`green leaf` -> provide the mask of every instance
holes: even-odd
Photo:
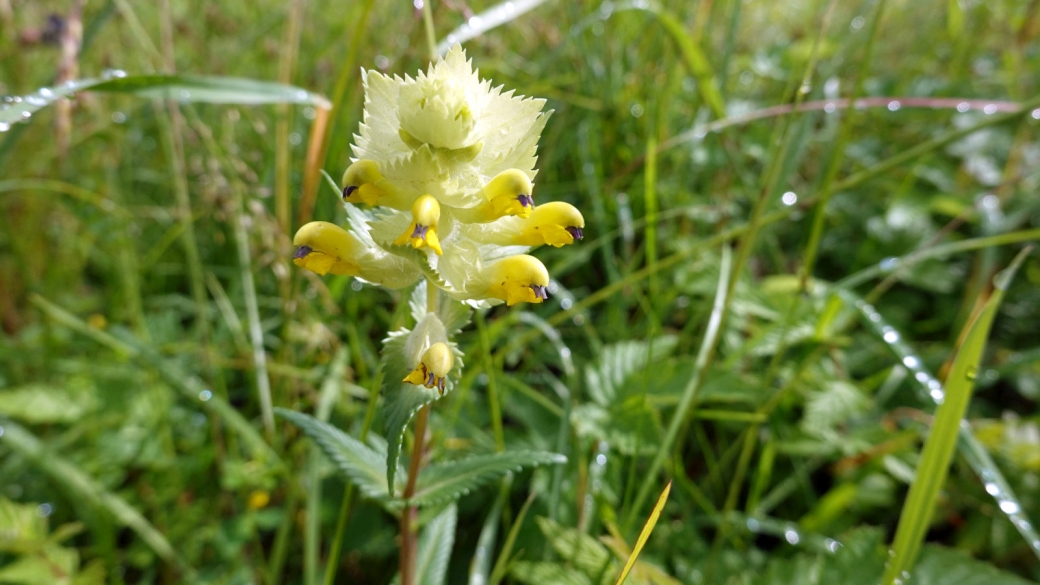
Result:
[[[606,547],[597,539],[577,529],[566,527],[554,521],[544,517],[538,517],[537,521],[539,528],[557,553],[563,558],[569,561],[591,579],[600,576],[603,569],[607,569],[605,575],[609,576],[615,573],[613,557]]]
[[[423,469],[419,475],[414,496],[409,502],[411,505],[422,506],[431,505],[454,499],[509,472],[518,471],[525,467],[566,463],[567,458],[562,455],[547,452],[525,451],[514,451],[501,453],[474,456],[455,461],[432,464]]]
[[[114,72],[104,78],[83,79],[48,88],[42,88],[33,94],[17,98],[11,103],[0,107],[0,124],[8,125],[29,119],[35,112],[60,100],[84,91],[124,93],[146,98],[173,99],[181,102],[254,105],[269,104],[305,104],[324,109],[330,109],[331,105],[325,97],[294,86],[277,83],[232,77],[181,75],[139,75],[129,76],[121,72]]]
[[[987,563],[973,559],[963,552],[935,545],[926,545],[923,550],[919,561],[907,582],[914,585],[943,585],[956,583],[958,585],[1026,585],[1033,582],[1001,570]]]
[[[511,576],[519,582],[534,585],[552,584],[557,585],[593,585],[592,579],[584,574],[558,563],[520,561],[514,564],[511,570]]]
[[[294,424],[318,444],[321,449],[333,462],[344,477],[359,488],[364,495],[378,501],[385,501],[390,497],[383,468],[384,455],[334,427],[305,414],[281,408],[275,408],[276,414]]]
[[[651,360],[660,360],[669,356],[675,348],[679,338],[669,335],[663,335],[650,341],[627,341],[606,346],[601,350],[599,360],[585,371],[586,384],[590,397],[600,406],[608,406],[618,399],[631,393],[628,389],[630,385],[642,388],[641,384],[629,380],[635,374],[644,370]]]
[[[194,580],[195,574],[166,539],[139,511],[117,495],[106,490],[94,479],[47,447],[34,435],[14,422],[4,422],[3,442],[5,446],[33,463],[52,479],[56,485],[62,486],[73,496],[93,506],[106,510],[118,523],[131,529],[161,558],[183,571],[188,582]]]
[[[418,543],[416,565],[416,574],[419,578],[418,585],[441,585],[445,582],[448,565],[453,547],[457,520],[457,508],[453,503],[427,524],[423,530]]]
[[[944,387],[944,399],[938,408],[930,431],[922,451],[915,477],[903,507],[892,547],[894,554],[883,575],[882,583],[888,585],[902,579],[901,575],[912,568],[933,515],[937,496],[947,477],[950,463],[964,416],[974,388],[976,375],[994,318],[1008,284],[1031,249],[1027,248],[1018,255],[1009,267],[994,278],[994,290],[980,312],[966,327],[962,345],[957,351]]]
[[[64,389],[42,384],[32,384],[25,386],[0,392],[0,413],[21,421],[32,424],[69,423],[79,419],[93,407],[93,397],[82,393],[74,393]]]

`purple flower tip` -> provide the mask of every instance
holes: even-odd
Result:
[[[301,246],[296,249],[292,259],[300,259],[304,258],[310,254],[314,250],[308,246]]]
[[[580,240],[583,239],[583,229],[578,227],[571,226],[564,229],[576,240]]]

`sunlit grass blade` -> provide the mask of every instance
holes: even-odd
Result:
[[[646,478],[625,517],[624,528],[630,526],[643,503],[646,499],[653,484],[652,480],[660,470],[666,458],[671,451],[680,429],[692,408],[703,378],[721,331],[722,321],[729,294],[729,287],[732,265],[732,253],[729,246],[723,246],[720,264],[720,273],[713,307],[695,363],[694,373],[685,387],[679,404],[672,416],[664,439],[660,445],[645,476]]]
[[[670,480],[660,495],[651,513],[644,526],[629,557],[616,580],[615,585],[622,585],[636,562],[638,557],[656,525],[661,513],[663,510],[668,498],[672,484]]]
[[[985,485],[987,493],[995,499],[998,509],[1008,518],[1040,559],[1040,535],[1026,516],[1021,501],[1000,469],[968,425],[960,425],[957,449]],[[922,396],[926,396],[938,405],[944,399],[942,385],[926,368],[923,361],[904,340],[905,336],[901,334],[872,306],[847,289],[837,289],[838,296],[859,310],[865,324],[873,329],[899,359],[903,367],[913,375],[909,377],[920,386]]]
[[[881,582],[886,585],[904,581],[915,561],[934,512],[937,496],[947,477],[961,422],[965,414],[974,388],[976,375],[993,321],[1009,283],[1031,249],[1027,248],[1018,255],[1009,267],[994,278],[994,290],[976,317],[969,323],[961,345],[953,361],[944,389],[944,401],[938,408],[920,458],[915,477],[903,507],[892,548],[892,555]]]
[[[546,0],[509,0],[499,3],[478,14],[471,17],[462,25],[452,31],[436,45],[436,53],[443,56],[455,43],[463,43],[488,31],[511,21],[542,4]]]
[[[0,122],[7,125],[26,120],[41,109],[80,92],[87,91],[130,94],[146,98],[170,99],[178,102],[252,105],[271,104],[294,104],[309,105],[326,110],[332,106],[324,96],[294,86],[264,81],[232,77],[185,75],[129,75],[121,71],[115,71],[102,78],[90,78],[68,82],[59,86],[41,88],[36,93],[20,97],[16,100],[0,107]]]

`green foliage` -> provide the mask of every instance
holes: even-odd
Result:
[[[510,451],[486,455],[477,455],[454,461],[431,464],[423,468],[417,480],[415,495],[408,502],[417,506],[429,506],[456,499],[497,478],[508,473],[521,471],[524,467],[536,467],[542,465],[559,465],[568,462],[565,456],[544,452]]]
[[[320,421],[306,414],[279,408],[275,410],[277,415],[291,422],[317,443],[328,458],[332,460],[341,474],[360,489],[366,497],[383,502],[389,501],[394,495],[388,488],[384,466],[386,455],[364,444],[329,424]]]

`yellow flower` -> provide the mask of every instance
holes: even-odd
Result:
[[[437,226],[440,215],[440,205],[434,197],[427,194],[416,199],[412,207],[412,221],[407,229],[394,241],[394,245],[405,245],[410,242],[413,248],[417,249],[427,246],[434,250],[437,255],[443,254],[437,234]]]
[[[415,283],[422,276],[419,268],[412,262],[392,255],[378,247],[366,231],[360,234],[347,231],[331,223],[318,221],[308,223],[299,229],[294,237],[293,243],[297,248],[293,257],[293,264],[321,275],[328,273],[358,277],[366,281],[392,288],[401,288]]]
[[[343,229],[331,223],[318,221],[306,224],[294,236],[293,244],[298,247],[293,257],[293,263],[321,275],[329,274],[359,276],[360,268],[354,260],[359,251],[356,239]]]
[[[452,351],[445,342],[436,342],[427,349],[419,363],[409,375],[403,379],[403,382],[438,389],[439,394],[444,395],[446,377],[454,365],[454,356]]]
[[[514,256],[510,256],[496,262],[485,269],[488,287],[486,292],[487,296],[503,300],[510,306],[520,302],[540,303],[548,298],[547,289],[549,282],[549,275],[543,264],[537,259],[528,255],[519,254]]]

